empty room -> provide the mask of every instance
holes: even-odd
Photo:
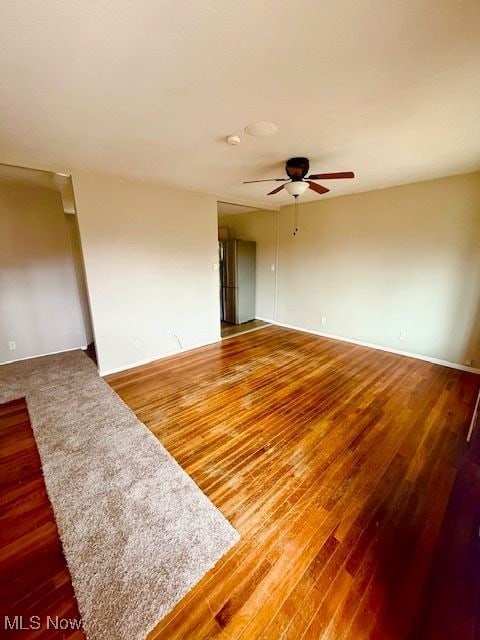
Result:
[[[480,5],[474,0],[364,0],[326,3],[310,0],[181,1],[151,0],[1,0],[0,13],[0,637],[27,640],[475,640],[480,632],[480,126]]]

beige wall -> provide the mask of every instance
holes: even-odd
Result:
[[[74,173],[73,181],[99,365],[101,373],[128,367],[138,363],[215,341],[220,338],[218,271],[213,270],[218,261],[216,200],[212,196],[158,186],[150,183],[85,173]]]
[[[275,312],[275,271],[271,271],[276,265],[276,212],[268,211],[255,211],[237,215],[231,215],[219,216],[219,227],[228,227],[230,239],[251,240],[256,241],[256,293],[255,314],[257,318],[273,319]]]
[[[86,317],[82,317],[82,305],[86,305],[85,294],[80,278],[77,284],[76,272],[82,267],[75,261],[80,259],[73,249],[79,238],[72,221],[64,214],[60,194],[54,191],[29,185],[1,181],[0,186],[0,362],[35,356],[42,354],[87,346],[91,335],[87,310]],[[18,345],[15,351],[9,350],[8,344],[12,340]]]
[[[460,364],[472,359],[474,367],[480,367],[480,173],[429,181],[300,205],[299,235],[293,236],[293,207],[282,208],[279,217],[277,321],[295,326]],[[242,214],[221,220],[237,233],[257,235],[255,214]],[[268,246],[267,236],[276,237],[273,219],[268,232],[262,227],[261,246]],[[401,330],[406,332],[407,340],[399,340]],[[270,300],[272,289],[264,293]],[[321,324],[322,316],[326,316],[326,325]]]

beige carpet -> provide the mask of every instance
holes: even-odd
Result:
[[[92,362],[81,351],[77,351],[0,366],[0,403],[25,396],[42,463],[46,486],[53,508],[81,614],[88,638],[102,640],[141,640],[239,539],[237,532],[170,455],[157,439],[98,375]]]

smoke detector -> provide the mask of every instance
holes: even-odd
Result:
[[[240,144],[241,141],[239,136],[237,135],[229,135],[228,137],[227,135],[226,141],[229,145],[233,145],[234,146]]]

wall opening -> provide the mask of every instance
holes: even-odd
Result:
[[[79,348],[85,349],[95,360],[95,351],[91,318],[71,179],[70,175],[0,164],[0,215],[2,222],[0,238],[0,364]]]

